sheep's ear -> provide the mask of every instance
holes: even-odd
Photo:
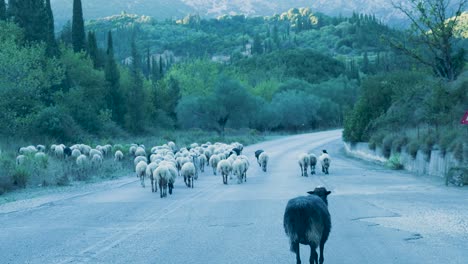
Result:
[[[316,193],[313,191],[308,191],[307,193],[312,195]]]
[[[327,190],[326,195],[329,195],[331,192],[332,191],[328,191]]]

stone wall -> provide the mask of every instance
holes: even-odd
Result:
[[[442,155],[440,150],[432,150],[430,158],[420,150],[418,152],[415,158],[414,158],[403,149],[402,153],[400,153],[400,161],[405,170],[421,175],[427,175],[445,178],[450,169],[456,167],[462,167],[462,165],[459,161],[455,159],[452,153],[448,153],[444,156]],[[369,149],[368,143],[363,142],[353,144],[345,143],[345,151],[350,155],[362,159],[379,163],[384,164],[389,160],[383,156],[382,148],[377,147],[375,150]]]

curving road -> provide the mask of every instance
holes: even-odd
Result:
[[[249,156],[251,164],[246,183],[238,185],[234,180],[227,186],[222,184],[221,176],[212,176],[210,168],[196,181],[194,189],[187,189],[179,178],[173,195],[162,200],[148,188],[142,189],[134,176],[126,178],[109,188],[85,192],[43,203],[31,201],[15,210],[7,210],[8,204],[0,205],[0,263],[216,263],[295,263],[295,257],[289,250],[287,238],[284,233],[282,223],[284,209],[288,199],[305,193],[318,185],[324,185],[333,192],[329,197],[329,207],[332,217],[332,231],[325,248],[325,263],[405,263],[467,263],[468,227],[468,194],[466,189],[443,186],[441,180],[419,178],[410,174],[388,170],[379,166],[346,157],[342,151],[341,130],[293,136],[245,147],[244,154]],[[333,159],[330,174],[301,177],[296,158],[301,151],[314,150],[318,154],[323,148],[327,149]],[[253,152],[260,147],[271,154],[267,173],[263,173],[254,160]],[[309,248],[301,246],[302,261],[306,264],[309,257]]]

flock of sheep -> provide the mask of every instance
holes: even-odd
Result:
[[[236,177],[239,184],[247,181],[247,172],[250,166],[248,157],[242,154],[243,145],[239,143],[226,144],[222,143],[211,144],[210,142],[200,145],[194,143],[187,147],[178,149],[173,141],[161,146],[155,146],[148,150],[142,145],[132,144],[128,150],[127,157],[133,159],[136,175],[140,180],[141,186],[145,188],[145,178],[150,178],[152,192],[157,192],[159,187],[161,198],[166,197],[168,191],[171,195],[178,176],[182,177],[187,187],[194,188],[194,181],[198,179],[199,174],[204,172],[206,167],[211,167],[214,175],[221,174],[224,184],[228,184],[228,178]],[[317,187],[314,191],[310,191],[308,196],[302,196],[289,200],[285,210],[283,222],[285,231],[290,241],[290,248],[296,255],[296,262],[301,264],[299,249],[299,244],[309,245],[311,249],[310,263],[324,263],[323,251],[324,245],[328,238],[331,227],[331,219],[328,209],[327,196],[331,193],[323,187]],[[77,166],[82,169],[99,166],[103,163],[104,158],[113,154],[114,162],[122,162],[125,156],[121,145],[99,145],[94,148],[83,144],[77,144],[69,147],[62,145],[51,145],[48,153],[59,159],[73,159]],[[315,167],[319,161],[324,174],[328,174],[331,158],[324,149],[318,159],[313,153],[301,153],[298,157],[298,163],[301,170],[301,176],[307,177],[307,170],[310,166],[310,173],[315,175]],[[16,160],[17,165],[23,164],[28,158],[43,159],[47,157],[45,146],[40,145],[20,148]],[[256,150],[255,155],[258,165],[266,172],[269,159],[269,155],[263,150]],[[320,247],[320,258],[316,251],[316,247]]]

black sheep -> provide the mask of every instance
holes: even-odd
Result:
[[[70,157],[72,153],[72,152],[71,148],[67,147],[65,147],[64,150],[64,154],[66,157]]]
[[[331,227],[331,218],[328,209],[327,197],[331,192],[326,190],[324,187],[318,187],[313,191],[309,191],[310,196],[302,196],[291,199],[287,204],[284,215],[284,229],[290,240],[290,248],[292,252],[296,253],[296,260],[298,264],[301,264],[299,249],[299,244],[309,245],[311,249],[310,264],[322,264],[324,261],[323,253],[324,245],[328,238]],[[320,259],[318,259],[318,255],[315,249],[320,245]]]

